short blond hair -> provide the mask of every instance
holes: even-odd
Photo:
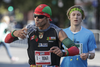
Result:
[[[78,8],[82,10],[82,19],[86,18],[85,17],[84,10],[82,9],[83,8],[78,5],[73,5],[75,6],[70,7],[67,12],[68,19],[70,15],[69,12],[72,10],[70,9],[77,8]]]
[[[2,17],[1,22],[10,22],[10,20],[9,16],[3,16],[3,19]]]

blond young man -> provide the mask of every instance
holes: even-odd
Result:
[[[87,59],[93,59],[95,56],[95,52],[96,44],[95,39],[93,33],[89,30],[81,26],[82,21],[85,17],[83,9],[79,6],[75,5],[75,6],[70,7],[67,12],[68,19],[70,20],[70,25],[72,25],[68,28],[63,29],[63,30],[74,43],[76,43],[76,44],[79,49],[79,53],[81,54],[74,56],[70,56],[66,57],[62,60],[61,67],[87,67]]]

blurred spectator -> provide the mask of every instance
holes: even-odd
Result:
[[[15,24],[18,22],[16,21],[14,16],[10,16],[10,22],[8,28],[11,32],[12,31],[15,29]]]
[[[28,15],[28,19],[27,24],[29,24],[34,25],[35,23],[33,14],[33,10],[32,10],[30,11],[29,11],[27,15]]]
[[[52,23],[58,26],[58,19],[59,18],[56,17],[52,18],[53,20],[49,22]]]
[[[15,24],[15,28],[19,29],[23,28],[23,24],[22,21],[20,21]]]
[[[27,24],[35,25],[35,21],[33,20],[28,20]]]
[[[0,47],[3,46],[4,46],[11,61],[18,61],[18,57],[13,57],[11,54],[10,49],[9,51],[10,47],[9,48],[10,44],[4,42],[4,39],[7,34],[11,32],[10,31],[8,31],[7,27],[8,29],[8,25],[10,21],[10,20],[9,16],[5,16],[1,19],[0,26]]]

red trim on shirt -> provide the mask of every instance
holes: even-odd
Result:
[[[11,33],[10,33],[6,36],[5,41],[5,43],[11,43],[14,39],[15,38],[11,36]]]

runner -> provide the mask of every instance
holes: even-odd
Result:
[[[63,29],[71,40],[73,40],[74,44],[75,42],[78,48],[79,48],[79,53],[81,54],[74,56],[69,56],[64,58],[61,64],[61,67],[87,67],[87,59],[93,59],[95,56],[95,52],[96,44],[95,39],[93,33],[89,30],[81,26],[82,21],[85,17],[83,9],[79,6],[73,6],[69,8],[67,12],[68,19],[70,20],[70,24],[71,26],[69,28]]]
[[[63,56],[67,56],[67,55],[71,56],[79,54],[79,51],[77,47],[73,46],[74,44],[74,42],[69,39],[63,30],[55,25],[50,23],[49,21],[52,21],[50,17],[52,14],[51,9],[48,5],[44,4],[42,4],[38,6],[37,7],[34,12],[34,15],[35,25],[31,25],[25,26],[27,27],[20,30],[15,30],[11,33],[9,33],[5,39],[5,42],[9,43],[12,42],[20,37],[22,39],[27,38],[23,35],[27,35],[28,41],[28,48],[27,52],[28,50],[29,61],[30,67],[36,67],[36,64],[39,67],[47,67],[48,64],[48,67],[54,66],[52,67],[58,67],[60,64],[60,57]],[[70,49],[66,50],[66,52],[62,52],[61,49],[61,44],[60,42],[64,43],[64,45]],[[26,32],[28,33],[25,33]]]

